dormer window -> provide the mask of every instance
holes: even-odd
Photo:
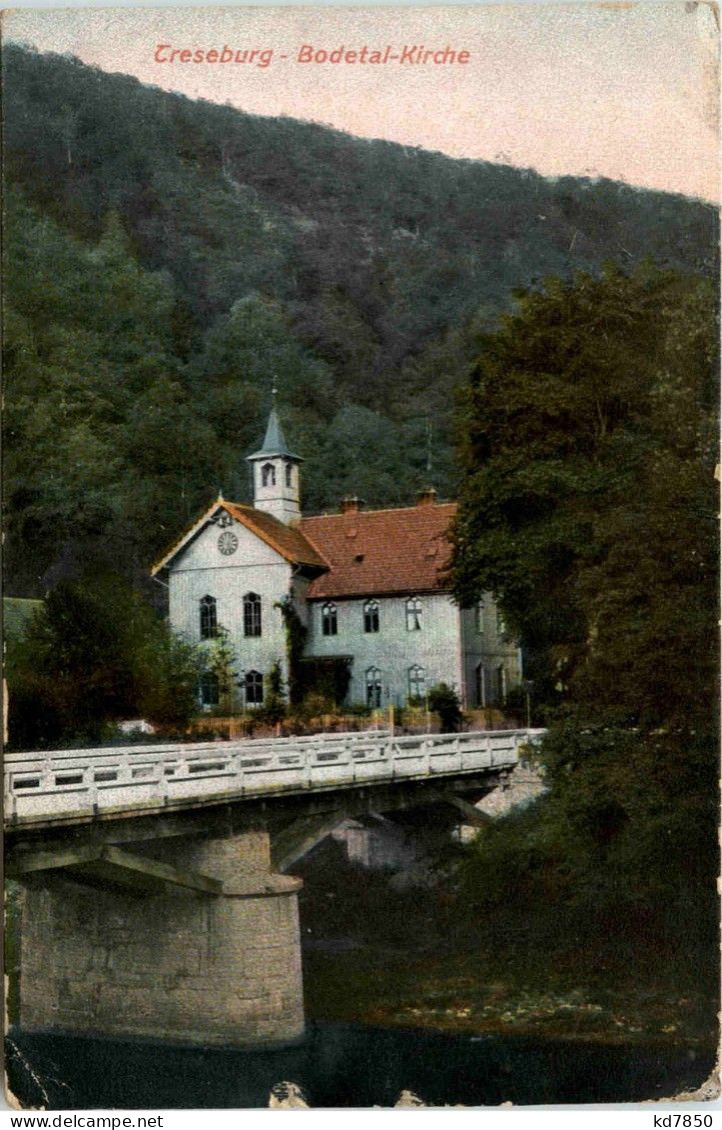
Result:
[[[323,605],[321,613],[322,625],[322,634],[325,636],[337,636],[337,607],[333,602],[328,602]]]
[[[364,633],[377,633],[379,630],[379,603],[375,600],[370,600],[364,603]]]
[[[276,486],[276,473],[274,465],[271,462],[263,464],[261,469],[262,487]]]
[[[262,633],[261,606],[261,600],[260,595],[250,592],[243,597],[243,607],[244,635],[247,637],[260,637]]]
[[[216,638],[217,634],[217,607],[215,598],[209,595],[205,595],[199,603],[200,637],[202,640]]]
[[[405,603],[406,619],[406,627],[408,631],[414,631],[421,630],[422,612],[421,601],[417,598],[408,598]]]

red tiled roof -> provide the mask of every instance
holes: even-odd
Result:
[[[450,551],[447,532],[456,510],[455,502],[375,511],[353,511],[340,514],[303,518],[297,528],[329,563],[331,569],[312,581],[308,595],[313,598],[448,591],[449,583],[440,579],[439,574],[449,563]]]
[[[245,526],[291,563],[328,569],[328,564],[297,528],[289,527],[271,515],[247,505],[217,500],[168,547],[163,552],[151,568],[152,576],[157,573],[205,527],[207,521],[220,506],[234,518]]]
[[[270,514],[247,505],[225,502],[221,503],[229,514],[257,535],[285,558],[293,563],[318,567],[324,569],[328,568],[328,563],[297,527],[288,526]]]

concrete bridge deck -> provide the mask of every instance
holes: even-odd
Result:
[[[355,788],[366,785],[443,778],[513,767],[518,762],[520,748],[535,740],[543,731],[513,730],[443,734],[393,735],[387,731],[352,732],[266,740],[161,744],[5,754],[5,824],[12,829],[52,826],[191,808],[247,799]]]

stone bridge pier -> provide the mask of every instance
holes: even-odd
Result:
[[[133,853],[109,846],[66,851],[65,866],[28,870],[17,876],[25,887],[20,935],[21,957],[19,1024],[25,1030],[65,1031],[78,1035],[133,1036],[191,1043],[257,1046],[290,1043],[303,1036],[304,1021],[297,891],[301,880],[272,873],[268,832],[250,831],[212,838],[158,841],[133,847]]]

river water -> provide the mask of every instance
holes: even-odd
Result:
[[[572,1041],[542,1041],[534,1038],[453,1036],[412,1030],[384,1029],[340,1023],[311,1023],[304,1043],[290,1048],[268,1051],[189,1048],[136,1040],[94,1039],[10,1031],[6,1061],[10,1088],[24,1105],[61,1109],[124,1108],[250,1108],[267,1106],[271,1090],[286,1081],[295,1082],[311,1107],[393,1107],[403,1090],[411,1091],[429,1105],[473,1105],[574,1103],[635,1101],[665,1097],[700,1086],[714,1067],[714,1052],[663,1045],[610,1046]]]

